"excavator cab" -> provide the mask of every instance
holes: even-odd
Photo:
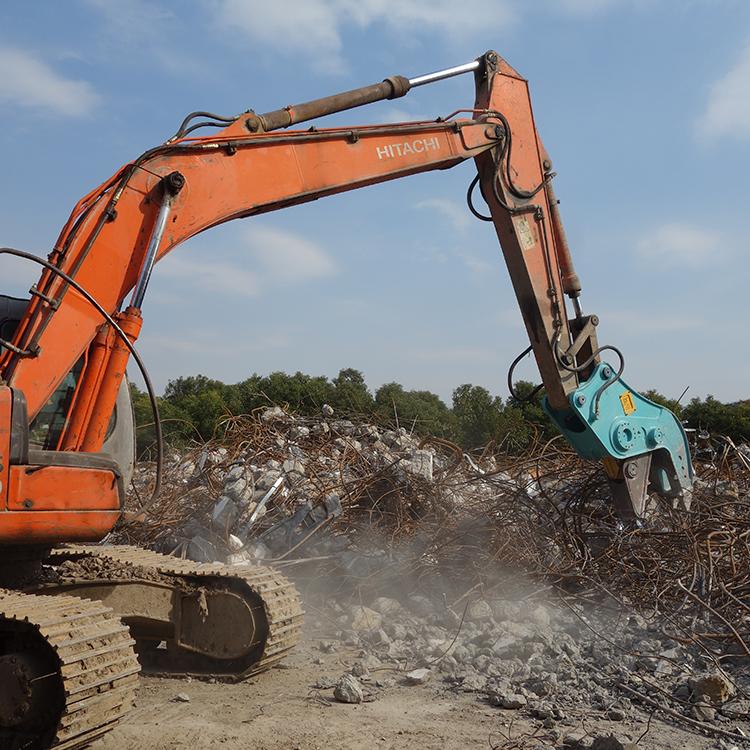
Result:
[[[127,488],[134,472],[136,436],[135,431],[135,421],[128,379],[123,379],[107,431],[105,440],[99,453],[114,460]],[[53,451],[57,449],[73,395],[83,369],[84,361],[80,359],[57,387],[47,403],[29,425],[29,447],[35,450]],[[10,340],[28,305],[30,300],[0,294],[0,340]]]

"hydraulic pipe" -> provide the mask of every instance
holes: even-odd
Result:
[[[480,67],[482,61],[476,60],[468,63],[409,79],[399,75],[389,77],[380,83],[355,89],[345,92],[276,110],[259,115],[252,113],[245,119],[246,127],[252,132],[266,132],[368,104],[378,101],[403,97],[412,88],[473,71]]]
[[[559,204],[552,186],[548,180],[546,187],[547,196],[549,201],[551,223],[557,244],[558,258],[561,274],[562,287],[565,294],[573,300],[577,316],[581,314],[579,298],[581,293],[581,282],[575,268],[566,234],[562,222],[559,210]]]

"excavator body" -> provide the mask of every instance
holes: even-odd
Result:
[[[617,348],[597,344],[598,316],[582,313],[580,288],[552,187],[552,164],[536,131],[527,82],[494,51],[470,63],[412,79],[396,75],[374,85],[261,114],[251,111],[229,118],[198,112],[187,117],[175,135],[125,166],[78,202],[47,259],[6,247],[0,254],[35,263],[43,269],[28,301],[0,297],[0,747],[81,748],[114,726],[131,706],[140,662],[163,672],[241,679],[279,661],[299,637],[302,613],[296,589],[273,569],[203,566],[141,550],[98,545],[123,517],[126,491],[133,465],[133,427],[125,373],[129,362],[140,366],[150,392],[150,380],[135,347],[142,325],[141,306],[155,265],[182,242],[211,226],[426,171],[447,169],[472,158],[478,170],[468,193],[471,212],[494,226],[541,376],[547,413],[582,457],[603,461],[619,515],[632,520],[643,514],[649,492],[686,503],[694,477],[683,429],[673,414],[640,396],[621,380],[625,360]],[[413,88],[466,72],[475,75],[475,106],[432,121],[325,129],[287,129],[314,118],[406,94]],[[471,201],[476,186],[488,209],[482,214]],[[619,360],[615,366],[601,360],[606,350]],[[206,125],[218,129],[208,135],[192,135]]]

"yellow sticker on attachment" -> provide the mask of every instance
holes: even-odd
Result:
[[[625,415],[629,415],[636,411],[636,407],[631,393],[626,391],[619,396],[623,409]]]

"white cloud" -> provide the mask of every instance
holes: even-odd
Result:
[[[266,288],[294,284],[334,275],[337,270],[335,263],[316,243],[296,233],[266,226],[251,225],[230,236],[231,245],[227,248],[227,238],[222,241],[225,250],[210,249],[204,239],[199,240],[199,246],[193,248],[179,247],[159,263],[158,272],[160,276],[181,280],[198,289],[236,296],[253,297],[261,295]],[[155,294],[158,300],[165,290],[157,290]],[[172,293],[166,290],[167,300]]]
[[[99,100],[99,96],[88,82],[68,79],[44,62],[25,51],[9,47],[0,47],[0,68],[3,72],[0,82],[0,102],[36,110],[47,110],[59,115],[74,117],[85,116],[91,112]]]
[[[527,0],[408,0],[287,0],[283,2],[262,3],[251,0],[205,0],[222,28],[233,29],[255,44],[265,47],[275,54],[292,54],[297,58],[304,56],[305,62],[320,72],[337,73],[345,69],[344,40],[348,27],[363,30],[375,27],[384,28],[392,34],[413,36],[428,33],[437,34],[448,40],[468,40],[492,27],[498,34],[512,27],[523,17],[532,25],[540,11],[579,16],[604,12],[618,6],[647,7],[659,0],[547,0],[547,9]]]
[[[232,294],[247,297],[253,297],[258,294],[260,287],[260,281],[257,273],[245,269],[238,264],[222,261],[198,260],[180,255],[182,249],[178,248],[159,263],[158,271],[160,275],[192,282],[195,286],[208,291]]]
[[[460,231],[466,228],[470,224],[473,219],[464,203],[462,204],[450,199],[442,198],[430,198],[418,202],[415,208],[434,210],[449,222],[456,231]]]
[[[722,258],[727,254],[724,241],[720,234],[714,231],[686,224],[676,223],[669,223],[661,226],[639,240],[636,245],[636,251],[641,260],[658,268],[678,270],[702,268],[712,262]]]
[[[337,269],[332,259],[315,243],[309,239],[293,232],[267,226],[251,225],[243,231],[243,241],[250,253],[259,263],[264,276],[270,281],[283,282],[297,282],[330,276],[336,273]]]
[[[463,4],[450,0],[288,0],[284,2],[259,3],[248,0],[217,0],[218,20],[220,25],[236,30],[252,42],[272,48],[276,54],[294,53],[296,59],[302,58],[320,72],[341,72],[344,68],[342,36],[346,27],[365,29],[375,26],[385,26],[390,32],[402,33],[406,30],[433,31],[448,37],[466,37],[492,26],[499,30],[512,24],[516,16],[511,0],[464,0]]]
[[[705,110],[697,121],[697,129],[699,134],[707,138],[714,139],[726,136],[741,138],[750,138],[750,44],[748,44],[730,70],[721,78],[714,83],[710,89]]]

